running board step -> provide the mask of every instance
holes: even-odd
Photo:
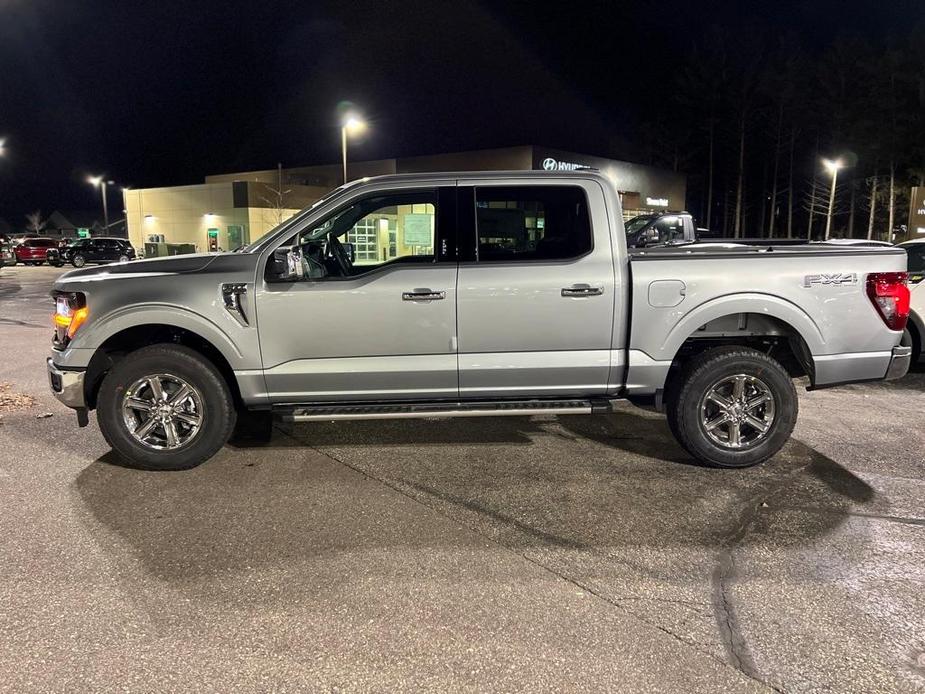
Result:
[[[325,404],[278,406],[273,408],[274,414],[283,421],[291,422],[408,418],[503,416],[524,416],[540,414],[552,414],[556,415],[601,413],[612,411],[610,400],[569,399],[565,400],[537,400],[515,401],[407,403],[332,405]]]

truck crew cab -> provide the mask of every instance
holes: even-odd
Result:
[[[623,398],[664,410],[677,441],[695,458],[716,466],[743,467],[769,459],[787,442],[798,414],[793,377],[808,376],[812,388],[902,376],[908,368],[910,347],[900,344],[909,308],[905,252],[899,249],[794,247],[785,249],[668,247],[628,253],[619,198],[610,181],[595,172],[583,171],[391,175],[349,183],[237,253],[197,254],[76,270],[59,277],[54,288],[56,332],[48,367],[52,391],[87,424],[87,411],[95,409],[102,434],[118,454],[139,468],[176,469],[194,466],[211,457],[228,439],[239,411],[261,410],[293,422],[367,418],[599,413]]]

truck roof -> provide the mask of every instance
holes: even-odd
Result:
[[[387,174],[357,179],[346,184],[343,188],[347,188],[368,183],[375,183],[392,181],[405,183],[412,182],[424,182],[433,180],[464,179],[493,180],[511,178],[565,178],[596,179],[612,187],[612,182],[605,175],[594,169],[581,169],[568,171],[522,170],[472,171],[427,172]]]

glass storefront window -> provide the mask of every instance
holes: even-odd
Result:
[[[377,240],[378,220],[371,217],[366,217],[358,222],[347,235],[347,242],[352,243],[355,249],[355,263],[359,264],[379,262]]]

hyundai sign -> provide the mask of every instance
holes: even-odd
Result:
[[[542,168],[547,171],[569,171],[586,169],[590,168],[588,165],[571,162],[561,161],[551,157],[547,157],[542,162]]]

